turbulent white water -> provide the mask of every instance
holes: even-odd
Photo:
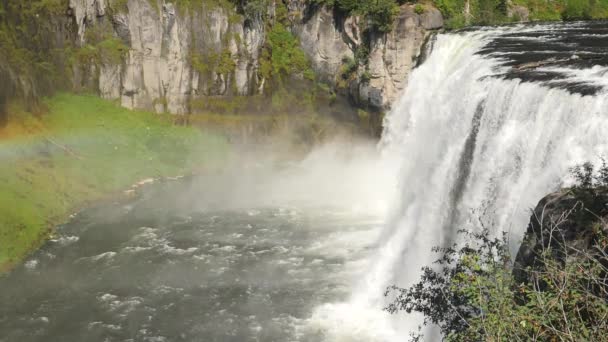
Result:
[[[387,226],[382,234],[377,254],[371,266],[356,283],[350,302],[324,305],[317,310],[311,321],[326,329],[328,341],[403,341],[420,322],[419,318],[403,314],[393,318],[380,311],[387,304],[382,292],[389,285],[408,286],[419,278],[421,267],[432,263],[437,257],[430,252],[432,247],[453,241],[457,229],[479,226],[480,219],[497,233],[507,230],[514,245],[521,239],[529,218],[529,210],[545,195],[567,182],[568,168],[585,161],[596,161],[608,151],[608,98],[605,88],[592,95],[585,96],[550,87],[548,83],[532,82],[488,76],[509,73],[500,54],[477,54],[498,35],[532,32],[539,27],[512,27],[438,36],[432,54],[411,76],[405,93],[387,117],[381,147],[386,159],[399,162],[399,199]],[[607,68],[597,66],[584,70],[570,68],[564,79],[576,82],[605,83]]]

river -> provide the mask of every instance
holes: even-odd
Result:
[[[0,281],[0,341],[296,341],[318,341],[324,333],[308,320],[314,308],[326,302],[348,300],[351,284],[364,270],[384,221],[384,211],[376,199],[368,196],[381,190],[381,183],[365,181],[377,163],[369,161],[361,162],[362,153],[373,158],[373,146],[357,150],[357,160],[351,164],[352,156],[344,156],[343,145],[329,147],[297,162],[280,165],[259,155],[239,158],[232,171],[159,183],[142,188],[136,199],[108,202],[78,213],[66,224],[57,227],[55,236],[20,267]],[[348,166],[359,171],[346,174]],[[362,195],[367,194],[368,200],[361,202]]]

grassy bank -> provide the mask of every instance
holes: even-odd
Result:
[[[174,126],[170,117],[143,112],[126,110],[113,103],[91,96],[61,94],[43,102],[48,109],[39,115],[27,114],[17,107],[10,107],[8,125],[0,129],[0,243],[0,271],[8,269],[34,249],[40,246],[48,236],[53,225],[65,220],[72,211],[86,204],[117,192],[144,178],[177,175],[201,168],[217,167],[228,150],[227,143],[221,137],[189,127]]]

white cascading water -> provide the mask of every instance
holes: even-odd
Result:
[[[388,223],[380,239],[376,256],[354,287],[351,300],[345,303],[327,304],[318,308],[309,322],[324,331],[327,341],[403,341],[421,322],[420,318],[403,314],[391,316],[381,311],[387,305],[384,290],[391,284],[406,287],[419,279],[421,267],[431,264],[437,257],[431,251],[432,247],[453,241],[456,231],[480,219],[493,228],[495,235],[507,230],[514,244],[521,239],[529,219],[530,211],[543,196],[557,189],[566,182],[569,168],[584,161],[596,161],[608,152],[608,97],[605,90],[588,97],[532,83],[488,77],[508,71],[496,58],[475,54],[497,34],[510,30],[515,32],[535,29],[535,27],[511,27],[454,34],[439,34],[429,58],[411,74],[407,89],[385,121],[385,130],[380,145],[385,159],[392,165],[398,164],[398,199]],[[585,70],[570,70],[571,77],[605,85],[607,79],[607,68],[596,67]],[[429,341],[437,339],[426,335]]]

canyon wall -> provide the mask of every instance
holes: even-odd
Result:
[[[118,0],[70,0],[68,13],[76,23],[80,48],[91,45],[91,37],[99,36],[99,32],[124,43],[128,50],[121,59],[106,59],[73,68],[75,87],[94,87],[103,98],[118,99],[124,107],[182,114],[193,111],[192,102],[210,97],[247,96],[264,93],[266,80],[260,71],[261,57],[268,30],[276,16],[276,3],[269,2],[261,15],[247,16],[230,4],[203,2],[196,6],[185,7],[163,0],[129,0],[120,5]],[[348,97],[353,105],[376,111],[385,111],[389,108],[405,85],[409,73],[429,33],[442,27],[443,21],[440,12],[431,6],[415,12],[413,5],[402,5],[390,31],[385,33],[369,30],[364,32],[363,19],[355,16],[345,17],[330,9],[302,0],[289,0],[284,4],[288,11],[289,30],[299,38],[301,48],[308,57],[317,79],[325,84],[334,92]],[[365,60],[357,58],[360,51],[365,51]],[[344,70],[349,63],[352,70],[347,74]]]
[[[260,91],[256,88],[259,53],[264,40],[264,32],[262,22],[245,23],[243,18],[220,6],[203,7],[199,10],[181,11],[173,4],[159,1],[155,4],[147,0],[128,0],[125,8],[118,11],[107,11],[105,0],[70,0],[70,9],[78,25],[80,45],[87,44],[87,31],[107,23],[112,33],[128,46],[128,53],[120,63],[101,63],[95,66],[93,73],[98,79],[98,91],[103,98],[120,99],[121,104],[127,108],[154,109],[158,112],[166,111],[171,113],[180,114],[188,112],[190,100],[198,96],[250,95]],[[78,82],[83,83],[82,79],[77,78]]]

